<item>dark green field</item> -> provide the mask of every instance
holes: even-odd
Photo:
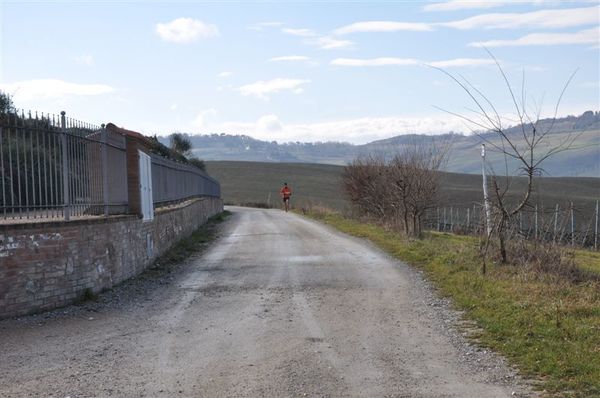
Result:
[[[299,163],[301,164],[224,161],[207,161],[206,166],[208,173],[218,179],[221,184],[223,198],[226,203],[244,204],[251,203],[263,203],[278,207],[281,201],[279,191],[284,182],[288,182],[293,191],[292,200],[294,206],[299,207],[310,205],[322,205],[338,210],[343,210],[348,204],[342,191],[340,175],[344,167],[331,165]]]
[[[292,204],[296,207],[306,207],[312,205],[320,205],[340,211],[348,210],[349,205],[341,185],[342,166],[299,163],[272,163],[225,161],[207,161],[207,171],[221,182],[223,197],[226,203],[244,204],[261,203],[269,203],[273,206],[279,206],[279,190],[283,182],[288,182],[293,191]],[[533,203],[538,203],[541,217],[545,212],[546,218],[550,217],[557,203],[561,209],[568,209],[572,200],[575,211],[576,221],[588,223],[594,211],[596,200],[600,199],[600,178],[578,177],[541,177],[537,179]],[[440,207],[469,208],[482,202],[482,193],[481,176],[472,174],[442,173],[439,203]],[[511,184],[514,190],[524,187],[524,179],[512,177]]]

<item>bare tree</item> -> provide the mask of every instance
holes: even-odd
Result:
[[[447,156],[449,145],[439,145],[434,142],[428,143],[416,142],[404,146],[391,160],[386,161],[382,156],[378,157],[370,156],[357,159],[345,168],[344,175],[344,186],[350,200],[354,204],[361,215],[370,217],[397,228],[401,226],[406,235],[417,237],[421,235],[423,220],[426,211],[434,205],[438,189],[439,170]]]
[[[562,138],[552,142],[551,137],[561,101],[565,92],[577,71],[572,74],[564,85],[555,105],[551,124],[545,126],[540,123],[541,105],[534,104],[530,107],[525,87],[525,72],[522,76],[520,95],[513,89],[504,70],[494,55],[487,49],[489,56],[493,59],[507,90],[516,116],[511,118],[502,117],[495,104],[483,93],[466,79],[460,76],[456,76],[442,69],[434,67],[452,79],[467,95],[475,106],[471,114],[467,115],[445,111],[464,120],[476,135],[497,153],[501,154],[504,160],[504,176],[499,175],[490,167],[492,189],[493,195],[490,199],[495,211],[495,222],[493,228],[498,237],[500,254],[503,264],[509,260],[506,251],[506,234],[509,223],[522,209],[531,205],[531,195],[534,189],[534,179],[543,173],[543,162],[555,155],[571,148],[578,135],[573,133],[565,134]],[[528,183],[517,201],[509,201],[506,194],[511,190],[510,165],[514,165],[516,174],[526,177]],[[518,126],[518,133],[508,129],[508,123]]]
[[[387,171],[384,157],[366,156],[356,159],[344,168],[343,177],[343,182],[344,188],[350,200],[355,206],[361,215],[381,220],[389,213],[389,209],[388,198],[386,194],[385,184]]]
[[[450,142],[441,143],[431,140],[431,142],[415,141],[404,146],[400,152],[396,154],[390,163],[391,185],[393,189],[391,193],[395,203],[401,204],[405,232],[409,235],[420,236],[422,228],[423,218],[427,210],[435,205],[439,187],[439,171],[447,159],[450,147]]]

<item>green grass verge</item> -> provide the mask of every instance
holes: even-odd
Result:
[[[600,252],[596,252],[585,250],[575,250],[575,261],[578,266],[583,269],[600,274]]]
[[[480,328],[473,336],[479,343],[500,352],[519,368],[523,375],[540,381],[539,386],[547,395],[585,397],[600,396],[600,284],[591,282],[575,285],[552,278],[525,272],[510,266],[492,266],[486,275],[481,274],[477,238],[440,233],[429,233],[423,240],[408,240],[381,227],[344,218],[336,214],[313,214],[308,215],[351,235],[368,239],[392,255],[422,269],[443,295],[451,298],[458,309],[463,310],[467,318],[474,320]],[[577,261],[591,269],[600,269],[600,257],[594,253],[582,255],[576,252]]]
[[[153,267],[154,268],[168,267],[180,263],[191,255],[199,251],[203,247],[202,245],[215,239],[216,233],[215,226],[225,220],[232,213],[228,211],[224,211],[209,218],[205,224],[204,224],[189,236],[177,242],[177,243],[161,256],[155,260]]]

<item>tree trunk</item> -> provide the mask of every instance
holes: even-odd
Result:
[[[413,236],[416,237],[418,236],[417,232],[418,228],[417,223],[417,215],[415,214],[413,214],[412,219]]]
[[[505,241],[505,231],[506,219],[504,215],[501,218],[499,225],[498,232],[499,241],[500,245],[500,251],[502,265],[507,263],[507,257]]]

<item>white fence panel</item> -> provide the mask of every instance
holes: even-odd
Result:
[[[152,184],[152,168],[150,156],[140,150],[139,153],[140,189],[142,213],[144,221],[149,221],[154,219],[154,214]]]

